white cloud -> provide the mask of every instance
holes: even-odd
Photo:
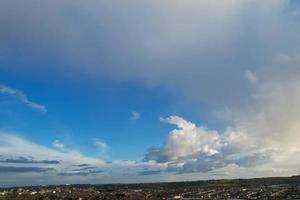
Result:
[[[87,156],[74,149],[65,149],[63,151],[39,145],[28,140],[11,133],[0,132],[0,184],[5,186],[28,185],[79,183],[109,183],[132,182],[146,182],[164,179],[158,173],[155,177],[145,176],[139,176],[140,172],[147,170],[163,170],[167,166],[164,164],[159,164],[152,162],[143,162],[119,160],[115,160],[107,162],[97,158]],[[106,149],[109,146],[98,140],[97,144],[102,148]],[[5,180],[11,180],[8,182]]]
[[[60,142],[62,141],[58,140],[55,140],[54,142],[53,140],[52,146],[56,148],[64,148],[64,144]]]
[[[150,149],[146,156],[146,160],[154,160],[158,162],[166,162],[169,166],[167,170],[181,172],[207,172],[215,170],[219,168],[221,169],[233,164],[240,167],[246,167],[249,171],[249,175],[251,170],[258,171],[271,167],[275,174],[280,171],[286,174],[299,173],[300,162],[295,160],[296,152],[299,152],[300,136],[300,78],[300,56],[290,57],[283,60],[275,57],[273,61],[256,72],[259,74],[260,80],[253,85],[253,91],[252,96],[247,106],[230,107],[230,121],[231,127],[227,128],[224,132],[210,130],[204,127],[197,127],[195,124],[177,116],[172,116],[160,121],[173,124],[178,127],[169,133],[163,146],[155,149]],[[248,78],[257,80],[250,73]]]
[[[171,116],[167,118],[161,118],[161,121],[168,123],[177,125],[179,129],[176,129],[170,132],[168,136],[165,144],[159,155],[161,158],[158,159],[176,160],[181,157],[185,157],[191,155],[195,153],[203,153],[208,155],[212,155],[218,153],[219,137],[218,133],[216,131],[212,131],[208,130],[204,127],[197,127],[192,123],[185,120],[177,116]]]
[[[87,176],[91,172],[87,170],[79,171],[75,170],[79,170],[79,166],[83,164],[96,167],[94,171],[91,171],[95,177],[96,170],[104,169],[106,164],[103,160],[86,156],[80,153],[79,151],[70,149],[62,151],[39,145],[11,133],[0,132],[0,167],[5,167],[5,171],[11,171],[8,173],[3,173],[0,168],[0,176],[2,181],[4,177],[9,178],[10,183],[1,182],[6,185],[21,185],[44,184],[67,183],[70,181],[75,183],[82,180],[82,176]],[[79,175],[75,177],[68,177],[70,176],[63,177],[59,175],[75,171],[79,173]],[[101,175],[100,172],[98,177]],[[16,173],[21,172],[23,173]]]
[[[102,160],[86,157],[79,152],[75,150],[67,150],[63,152],[50,148],[33,143],[27,140],[10,133],[6,133],[0,132],[0,156],[6,156],[11,157],[9,156],[22,157],[32,157],[36,159],[41,160],[48,159],[61,161],[61,165],[66,167],[72,165],[84,163],[96,164],[100,165],[104,163]]]
[[[132,111],[131,114],[131,118],[130,119],[134,121],[138,121],[136,120],[140,119],[141,116],[140,113],[136,112],[137,111]]]
[[[187,121],[184,119],[180,117],[176,116],[170,116],[166,118],[160,118],[160,121],[166,123],[172,124],[178,126],[178,128],[186,130],[194,129],[196,128],[195,124],[194,124],[191,122]]]
[[[37,103],[29,100],[27,96],[22,92],[13,88],[4,85],[0,85],[0,94],[10,95],[16,98],[23,104],[33,109],[37,110],[41,112],[47,112],[46,106]]]
[[[94,139],[95,143],[96,146],[100,149],[101,153],[106,153],[110,148],[111,147],[104,142],[99,139]]]
[[[250,137],[248,134],[228,128],[224,133],[220,133],[214,130],[210,130],[204,127],[198,127],[194,124],[178,116],[171,116],[167,118],[161,118],[162,122],[173,124],[179,128],[171,131],[167,137],[163,147],[156,149],[150,149],[145,158],[145,160],[153,160],[160,163],[168,163],[167,171],[180,173],[203,172],[208,172],[219,168],[223,168],[231,164],[246,167],[267,162],[271,157],[275,151],[275,149],[264,147],[260,141]]]
[[[258,80],[258,78],[254,73],[249,70],[246,70],[245,72],[245,76],[248,81],[252,84],[256,84]]]

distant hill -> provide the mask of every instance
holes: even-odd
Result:
[[[32,188],[36,187],[49,188],[60,186],[59,187],[72,187],[87,188],[91,188],[89,187],[105,190],[114,189],[118,188],[119,189],[131,189],[164,188],[170,188],[174,189],[179,188],[191,188],[195,187],[199,188],[216,187],[242,187],[263,186],[278,185],[282,184],[293,185],[300,185],[300,175],[295,175],[290,177],[271,177],[261,178],[239,179],[229,179],[207,180],[192,181],[178,182],[161,182],[153,183],[119,184],[76,184],[60,185],[38,186],[27,186],[22,188]]]

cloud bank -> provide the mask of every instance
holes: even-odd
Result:
[[[0,175],[1,179],[0,184],[4,186],[29,185],[51,184],[78,183],[105,183],[136,182],[141,182],[154,181],[156,178],[150,177],[140,178],[139,173],[146,169],[163,169],[164,165],[151,162],[123,161],[115,160],[108,162],[96,157],[91,157],[83,154],[75,149],[71,149],[41,146],[14,134],[1,132],[0,137]],[[127,174],[129,170],[131,174]]]
[[[286,53],[293,54],[299,52],[299,5],[289,0],[259,0],[250,1],[230,0],[225,2],[203,1],[192,0],[187,2],[178,0],[163,2],[156,0],[150,2],[144,1],[73,1],[69,0],[61,1],[48,1],[38,2],[31,0],[24,2],[16,0],[3,0],[0,5],[0,26],[3,30],[1,35],[3,59],[11,59],[11,55],[17,51],[28,64],[25,71],[18,67],[2,65],[1,68],[6,71],[18,71],[41,74],[69,74],[97,82],[97,79],[107,79],[112,81],[141,83],[147,87],[161,85],[173,92],[180,100],[208,106],[212,109],[248,103],[250,89],[244,77],[245,70],[248,70],[247,77],[255,81],[253,74],[249,73],[264,65],[275,56]],[[64,64],[42,65],[36,64],[49,57]]]
[[[225,168],[232,165],[248,168],[250,171],[257,167],[264,167],[268,166],[275,171],[285,170],[296,173],[298,167],[300,163],[295,160],[299,151],[300,135],[300,120],[299,104],[300,100],[300,84],[299,80],[300,76],[300,63],[299,56],[286,56],[280,55],[272,60],[269,64],[258,70],[254,73],[249,71],[245,71],[245,77],[251,85],[251,94],[249,104],[242,106],[230,107],[225,114],[230,124],[223,132],[212,130],[202,126],[199,127],[195,124],[177,116],[172,116],[160,119],[163,122],[176,125],[177,129],[172,130],[168,135],[163,146],[159,148],[151,148],[145,156],[145,160],[153,160],[159,163],[168,163],[167,171],[183,173],[200,172],[207,172]]]

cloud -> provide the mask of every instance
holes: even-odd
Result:
[[[146,182],[154,179],[148,176],[143,178],[139,177],[139,171],[147,168],[163,169],[164,164],[158,164],[151,162],[123,161],[115,160],[108,162],[102,160],[98,158],[91,157],[84,155],[75,149],[64,149],[64,152],[54,148],[38,145],[15,134],[0,132],[0,159],[4,162],[0,162],[0,175],[0,183],[5,186],[26,185],[54,184],[75,183],[90,183],[135,182]],[[130,171],[131,174],[124,176],[123,173]],[[94,176],[88,176],[92,174]],[[11,180],[8,182],[5,180]]]
[[[101,153],[103,153],[107,152],[110,148],[111,147],[102,141],[98,139],[94,139],[95,142],[93,143],[100,149]]]
[[[139,175],[143,175],[141,176],[148,175],[154,175],[159,174],[162,172],[159,170],[146,170],[139,172]]]
[[[256,84],[258,80],[257,76],[252,72],[250,70],[246,70],[245,72],[245,76],[248,81],[252,84]]]
[[[65,183],[70,182],[75,183],[81,181],[80,177],[90,174],[99,174],[98,179],[104,174],[104,170],[109,166],[105,162],[100,159],[86,156],[82,154],[78,151],[73,149],[68,149],[61,151],[33,143],[25,139],[10,133],[5,133],[1,132],[0,137],[0,179],[1,184],[7,186],[21,185],[46,184]],[[73,173],[72,175],[68,176],[69,171]],[[10,180],[10,182],[6,184],[5,180]],[[74,179],[68,179],[68,177],[74,177]],[[61,178],[62,176],[66,178]],[[85,182],[90,182],[91,180]]]
[[[178,116],[170,116],[166,118],[160,118],[160,121],[165,123],[172,124],[178,126],[178,128],[185,130],[191,130],[196,128],[195,124],[194,124],[191,122],[187,121],[184,119]]]
[[[24,93],[20,91],[4,85],[0,85],[0,94],[4,95],[8,95],[12,96],[16,98],[23,104],[35,110],[42,112],[47,112],[47,110],[45,106],[31,101],[28,98]]]
[[[32,158],[18,157],[16,158],[12,158],[0,159],[0,163],[14,163],[31,164],[57,164],[61,163],[57,160],[33,160]],[[1,155],[0,158],[2,157]]]
[[[99,159],[91,158],[83,155],[79,152],[75,150],[67,150],[63,152],[50,148],[33,143],[27,140],[10,133],[10,134],[1,132],[0,135],[0,152],[1,158],[5,158],[4,161],[11,161],[11,163],[20,164],[29,164],[42,166],[46,166],[56,164],[58,165],[52,167],[58,170],[61,169],[67,168],[74,165],[79,165],[83,163],[92,164],[99,166],[103,165],[105,162]]]
[[[56,174],[59,176],[87,176],[91,174],[97,174],[105,172],[102,170],[98,170],[92,169],[94,170],[89,170],[83,169],[85,170],[79,170],[81,171],[75,170],[74,172],[74,170],[71,172],[64,172]]]
[[[56,174],[59,176],[86,176],[92,174],[97,174],[102,173],[105,171],[101,169],[98,169],[98,167],[88,165],[84,164],[79,164],[81,165],[73,165],[81,168],[77,168],[70,170],[65,171],[67,172],[62,172]]]
[[[172,116],[160,121],[176,125],[177,129],[172,130],[167,137],[163,146],[159,148],[151,148],[145,156],[145,160],[153,160],[160,163],[168,163],[167,171],[181,173],[198,172],[207,173],[218,169],[222,169],[233,165],[246,168],[250,171],[255,169],[271,167],[275,172],[284,171],[289,171],[295,173],[300,173],[296,170],[300,165],[300,163],[294,160],[295,156],[295,152],[299,152],[299,148],[300,138],[299,134],[300,128],[300,112],[299,108],[300,96],[300,81],[299,83],[300,71],[299,69],[300,59],[299,55],[290,56],[285,56],[280,55],[274,57],[272,61],[265,65],[254,73],[249,71],[248,75],[254,84],[252,86],[252,91],[248,101],[248,105],[240,106],[232,106],[228,108],[230,114],[227,118],[231,125],[223,132],[211,130],[204,127],[198,127],[195,124],[177,116]]]
[[[165,118],[161,118],[162,122],[173,124],[179,128],[171,131],[167,137],[165,143],[161,148],[151,149],[149,151],[145,156],[145,160],[153,160],[160,163],[168,163],[167,171],[180,173],[203,172],[208,172],[219,168],[223,168],[231,164],[235,164],[239,166],[245,167],[249,166],[250,163],[254,165],[260,162],[265,162],[269,161],[274,150],[267,147],[263,148],[258,140],[255,139],[244,133],[233,130],[228,127],[224,133],[219,133],[218,131],[210,130],[204,127],[198,127],[194,124],[178,116],[172,116]]]
[[[26,185],[54,184],[75,183],[90,183],[135,182],[145,182],[154,181],[154,178],[148,176],[143,178],[139,177],[139,172],[145,168],[150,169],[154,168],[162,170],[165,165],[151,162],[145,162],[113,160],[114,161],[107,162],[98,158],[87,156],[74,149],[65,149],[61,151],[55,148],[39,145],[12,133],[8,133],[0,132],[0,160],[4,161],[0,163],[0,168],[4,172],[0,174],[0,183],[5,186]],[[131,174],[124,176],[123,173],[130,171]],[[9,184],[4,180],[10,180]],[[39,172],[33,174],[28,172]],[[12,173],[3,173],[9,171]],[[26,171],[29,173],[20,173]],[[94,176],[88,176],[92,174]]]
[[[80,164],[76,165],[73,166],[77,167],[87,167],[91,165],[89,164]]]
[[[284,175],[298,172],[297,171],[299,164],[295,159],[293,164],[285,158],[298,155],[300,151],[296,149],[291,149],[283,153],[274,151],[273,149],[253,148],[260,145],[249,146],[249,139],[229,129],[220,136],[221,146],[217,149],[219,153],[211,154],[206,151],[199,152],[191,154],[187,153],[183,156],[174,159],[174,153],[167,157],[174,160],[163,161],[152,161],[114,160],[106,162],[96,158],[86,156],[75,150],[68,149],[63,152],[47,147],[36,144],[15,135],[1,133],[0,142],[0,153],[2,160],[9,158],[13,159],[11,163],[7,162],[0,162],[3,173],[0,173],[0,183],[6,186],[23,185],[57,184],[74,183],[122,183],[165,181],[194,180],[200,179],[217,178],[252,177],[270,175]],[[287,167],[291,167],[295,170],[289,170],[281,163],[289,163]],[[193,131],[200,128],[195,125],[194,129],[183,130],[185,131]],[[169,119],[176,119],[181,122],[185,119],[172,117]],[[191,122],[187,122],[187,128],[191,128]],[[265,164],[267,160],[271,161],[266,166]],[[274,154],[277,161],[273,162]],[[55,165],[54,160],[60,161]],[[10,182],[5,182],[5,180],[10,180]],[[219,176],[215,174],[223,174]]]
[[[77,169],[73,169],[73,171],[83,171],[88,170],[95,169],[98,167],[89,166],[91,167],[85,167]]]
[[[138,121],[136,120],[140,119],[140,113],[136,112],[137,111],[132,111],[131,114],[131,118],[129,118],[133,121]]]
[[[9,60],[17,50],[27,61],[48,58],[67,63],[62,65],[30,65],[19,67],[17,65],[1,66],[9,71],[22,71],[29,74],[33,72],[43,75],[46,71],[53,74],[58,71],[90,80],[107,79],[118,82],[127,81],[131,83],[140,83],[145,86],[162,86],[172,91],[179,99],[198,104],[205,104],[211,108],[241,104],[245,104],[250,95],[248,85],[243,76],[245,70],[254,71],[260,66],[265,64],[273,56],[282,52],[289,54],[299,50],[299,30],[298,17],[293,14],[299,9],[299,5],[295,4],[288,0],[266,0],[262,2],[258,0],[250,1],[230,0],[226,2],[202,1],[192,0],[188,2],[177,0],[171,2],[153,1],[116,2],[106,1],[75,1],[67,0],[63,2],[56,0],[49,2],[42,1],[36,9],[36,2],[31,0],[24,2],[3,0],[0,7],[1,18],[8,19],[0,22],[3,32],[0,39],[3,43],[2,48],[5,53],[5,59]],[[67,8],[71,9],[74,16],[64,12]],[[82,22],[78,26],[78,18]]]
[[[232,121],[238,128],[249,133],[254,137],[261,138],[261,140],[268,140],[270,144],[284,147],[297,146],[300,141],[299,131],[300,131],[299,121],[300,113],[299,107],[300,97],[300,81],[299,83],[300,74],[299,67],[300,61],[298,54],[297,56],[289,56],[289,59],[284,61],[281,59],[274,58],[272,62],[256,72],[259,74],[260,83],[254,89],[251,100],[248,106],[235,109],[233,116]]]
[[[232,166],[239,167],[234,170],[240,170],[245,167],[248,171],[242,175],[247,176],[255,171],[260,174],[264,169],[271,168],[274,173],[288,173],[286,174],[300,173],[297,169],[300,165],[300,163],[294,159],[299,149],[300,138],[299,134],[300,128],[300,113],[299,109],[300,95],[299,69],[300,59],[299,55],[288,55],[284,56],[280,55],[274,57],[271,62],[254,72],[248,73],[250,79],[253,79],[252,91],[247,105],[241,106],[242,105],[228,107],[231,116],[227,116],[231,125],[222,132],[196,126],[195,124],[177,116],[173,116],[161,119],[162,122],[173,124],[178,128],[173,130],[168,135],[162,147],[150,149],[146,155],[144,160],[153,160],[159,163],[167,163],[166,171],[178,173],[188,173],[195,172],[208,173]],[[255,78],[251,76],[255,74]]]
[[[7,166],[0,166],[0,173],[27,173],[29,172],[42,173],[44,172],[53,170],[53,168],[48,168],[32,167],[23,167]]]
[[[56,148],[64,148],[64,144],[60,142],[62,141],[58,140],[55,140],[54,142],[53,140],[52,146]]]
[[[164,162],[172,160],[176,160],[182,157],[188,156],[198,152],[202,152],[211,155],[218,153],[219,137],[218,133],[214,131],[207,130],[206,128],[202,127],[197,128],[194,124],[183,119],[177,116],[171,116],[167,118],[162,118],[161,121],[172,124],[176,124],[179,129],[176,129],[170,132],[163,147],[163,148],[157,150],[153,150],[149,152],[146,156],[146,160],[155,160],[159,162]]]
[[[256,151],[243,152],[243,153],[236,152],[233,154],[217,154],[210,156],[203,154],[197,154],[168,163],[168,167],[167,167],[166,171],[173,172],[181,174],[188,173],[206,173],[215,171],[219,169],[223,169],[231,165],[246,168],[250,171],[254,169],[251,168],[263,165],[269,162],[271,162],[277,152],[271,149],[269,150],[261,150]]]

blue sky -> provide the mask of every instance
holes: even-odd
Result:
[[[299,150],[300,111],[299,26],[300,7],[296,1],[288,0],[238,1],[158,1],[82,1],[60,0],[37,2],[33,0],[25,1],[5,0],[0,3],[0,186],[9,186],[35,184],[175,181],[220,178],[230,178],[291,175],[300,173],[296,157]]]
[[[54,83],[50,81],[31,81],[18,79],[18,81],[14,81],[13,87],[17,88],[28,95],[29,98],[37,102],[42,102],[47,108],[47,112],[45,113],[20,104],[19,100],[7,95],[2,95],[3,101],[1,106],[2,114],[10,117],[6,120],[1,121],[1,127],[7,131],[22,132],[29,138],[33,138],[33,141],[45,145],[51,146],[51,142],[56,139],[78,146],[83,151],[90,155],[97,156],[97,147],[93,145],[93,138],[98,138],[115,147],[108,153],[112,154],[110,159],[140,159],[150,144],[156,145],[161,143],[161,136],[165,135],[166,129],[159,123],[159,116],[163,116],[175,109],[171,105],[171,96],[161,88],[147,89],[130,84],[123,85],[104,82],[95,87],[85,83],[79,83],[74,81],[72,84]],[[133,112],[139,113],[140,117],[133,118]],[[122,143],[127,140],[125,152],[124,147]],[[6,99],[12,99],[13,102],[6,103]]]

